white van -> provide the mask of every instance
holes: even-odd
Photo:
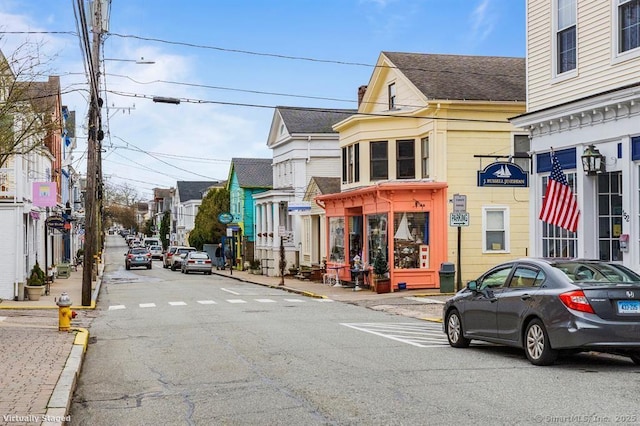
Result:
[[[155,237],[147,237],[143,239],[143,246],[147,247],[147,248],[153,245],[157,245],[162,246],[162,243],[160,239]]]

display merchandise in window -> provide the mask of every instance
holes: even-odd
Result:
[[[399,269],[416,269],[421,267],[420,256],[422,246],[429,246],[429,212],[403,212],[394,214],[394,268]]]

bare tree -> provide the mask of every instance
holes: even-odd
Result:
[[[4,167],[10,158],[14,155],[47,149],[45,142],[51,134],[61,131],[62,125],[60,116],[51,115],[52,103],[59,99],[60,95],[59,77],[50,77],[42,70],[45,66],[37,44],[30,42],[26,42],[19,46],[8,58],[0,51],[0,168]]]

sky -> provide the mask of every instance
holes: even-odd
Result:
[[[267,142],[275,106],[334,108],[357,108],[357,88],[368,83],[381,51],[421,53],[525,57],[525,0],[211,0],[111,0],[108,31],[104,34],[101,52],[101,86],[103,131],[103,175],[108,183],[118,188],[125,184],[134,187],[142,200],[152,199],[153,189],[175,187],[177,181],[226,180],[232,158],[273,158]],[[7,56],[24,43],[35,43],[46,64],[46,75],[60,75],[63,104],[77,112],[77,144],[72,165],[82,174],[86,173],[87,121],[89,86],[78,34],[77,0],[0,0],[0,50]],[[180,105],[152,102],[154,96],[180,98]],[[135,63],[142,58],[154,64]]]

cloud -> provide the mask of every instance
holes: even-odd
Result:
[[[494,13],[492,13],[491,0],[482,0],[473,11],[470,17],[472,31],[471,36],[475,42],[481,42],[488,38],[493,31],[496,17]]]

